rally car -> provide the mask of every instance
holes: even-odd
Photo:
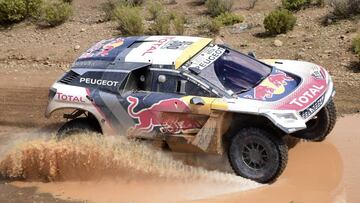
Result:
[[[230,163],[236,174],[263,183],[275,180],[286,166],[288,149],[283,140],[284,134],[310,140],[321,141],[329,134],[336,122],[336,113],[333,97],[335,93],[331,77],[323,67],[308,62],[285,60],[258,60],[251,54],[246,55],[224,45],[217,45],[207,38],[180,36],[144,36],[104,40],[96,44],[78,58],[73,64],[71,70],[67,72],[52,85],[49,95],[49,102],[46,112],[47,118],[56,110],[65,109],[72,111],[63,115],[68,121],[58,131],[59,139],[85,130],[98,132],[107,135],[121,135],[140,140],[150,140],[164,147],[176,151],[199,152],[217,154],[227,153]]]

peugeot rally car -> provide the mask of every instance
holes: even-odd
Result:
[[[149,140],[175,151],[199,152],[217,154],[227,153],[230,163],[236,174],[260,182],[270,182],[281,174],[287,162],[287,147],[282,138],[286,134],[300,138],[318,141],[325,139],[335,125],[336,112],[333,100],[334,90],[332,79],[324,68],[313,63],[287,60],[258,60],[252,55],[248,56],[226,46],[213,44],[211,39],[206,38],[179,36],[151,36],[149,37],[129,37],[104,40],[96,44],[78,58],[73,64],[71,69],[51,86],[46,114],[47,118],[55,111],[62,109],[69,112],[63,115],[68,121],[58,130],[58,136],[62,138],[84,130],[97,132],[108,135],[124,135],[141,140]]]

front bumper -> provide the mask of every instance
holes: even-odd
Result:
[[[316,101],[311,104],[305,109],[299,112],[292,110],[279,110],[259,109],[259,113],[269,119],[278,127],[284,132],[289,134],[306,128],[306,122],[313,118],[322,108],[324,108],[329,101],[335,94],[334,86],[333,81],[329,77],[328,87],[324,94],[319,97]]]

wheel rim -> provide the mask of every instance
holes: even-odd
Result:
[[[244,163],[250,168],[258,170],[264,168],[264,167],[268,161],[268,154],[264,146],[258,143],[252,142],[251,143],[247,143],[244,147],[241,153],[242,158]]]

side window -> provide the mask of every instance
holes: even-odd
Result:
[[[199,86],[189,81],[188,80],[185,88],[185,91],[188,96],[189,95],[199,96],[208,97],[215,97],[215,95],[206,90]]]
[[[172,93],[186,95],[201,96],[208,97],[215,97],[217,96],[204,89],[198,85],[190,81],[175,73],[161,72],[157,72],[159,73],[155,74],[154,81],[153,91],[169,93]]]
[[[146,68],[143,69],[135,70],[128,75],[124,83],[120,86],[119,90],[120,94],[123,94],[127,92],[146,91],[150,91],[151,89],[152,79],[152,75],[150,71]]]

